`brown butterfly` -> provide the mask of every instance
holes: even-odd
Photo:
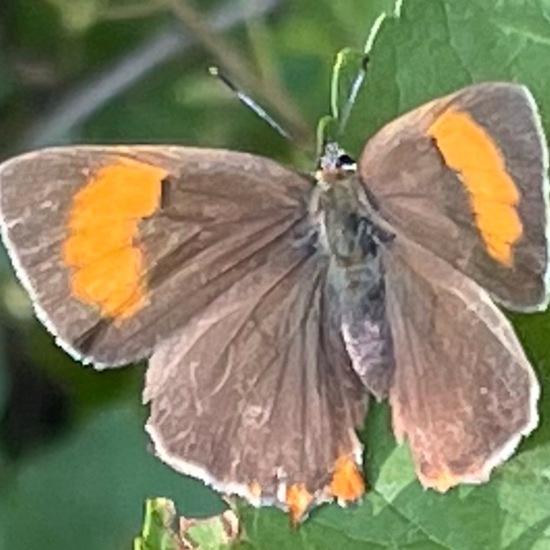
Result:
[[[510,325],[493,300],[513,310],[528,311],[545,308],[548,297],[548,163],[546,145],[535,103],[526,87],[502,82],[472,86],[423,106],[387,125],[367,143],[356,164],[334,144],[328,145],[314,178],[292,171],[266,158],[230,151],[171,146],[79,146],[48,149],[19,156],[0,166],[0,204],[3,237],[19,277],[32,297],[38,316],[70,354],[103,369],[150,357],[143,400],[152,408],[146,428],[161,459],[181,472],[198,477],[222,492],[239,494],[256,504],[273,503],[290,510],[295,522],[314,504],[334,498],[347,503],[365,492],[361,472],[362,446],[354,431],[363,424],[369,396],[391,401],[395,435],[409,442],[421,484],[443,491],[461,482],[482,483],[536,425],[539,388],[532,369]]]

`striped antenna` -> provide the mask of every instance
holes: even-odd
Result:
[[[350,91],[339,118],[340,122],[338,130],[338,135],[342,134],[348,121],[356,99],[360,89],[364,82],[365,77],[369,60],[369,53],[371,50],[376,36],[380,28],[382,23],[386,17],[386,13],[381,13],[375,21],[371,29],[363,50],[364,54],[364,59],[362,65],[355,78],[351,86]],[[399,6],[401,2],[398,2]]]
[[[211,75],[216,77],[230,90],[235,94],[239,101],[249,108],[260,118],[266,122],[283,137],[289,141],[293,141],[291,135],[271,116],[257,103],[251,98],[243,92],[223,73],[216,66],[208,68]]]

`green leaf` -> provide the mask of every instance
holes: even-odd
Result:
[[[523,549],[544,550],[550,547],[550,443],[520,454],[495,473],[489,483],[481,486],[462,486],[444,495],[422,489],[415,477],[407,448],[403,446],[396,446],[389,432],[389,412],[387,406],[376,406],[369,417],[366,462],[371,488],[361,504],[343,509],[335,505],[324,506],[312,513],[310,518],[297,530],[291,528],[284,513],[274,509],[260,510],[248,507],[240,511],[245,534],[253,548],[269,549],[288,548],[404,549],[433,550],[519,550]]]
[[[430,0],[425,2],[403,1],[400,16],[388,16],[383,22],[370,53],[366,82],[356,101],[343,144],[356,155],[369,136],[391,119],[429,100],[470,84],[490,80],[501,80],[521,82],[529,86],[538,102],[547,128],[550,115],[550,100],[548,72],[543,68],[548,66],[550,46],[550,3],[546,0]]]
[[[175,508],[173,502],[164,498],[146,500],[144,523],[141,536],[135,539],[134,544],[134,550],[179,550],[179,546],[178,537],[173,530],[173,525],[175,518]]]
[[[163,495],[174,500],[181,513],[190,516],[207,516],[222,512],[226,505],[200,482],[178,474],[163,464],[147,450],[148,440],[143,429],[143,419],[136,409],[127,406],[107,409],[99,413],[76,434],[66,439],[65,443],[20,464],[17,470],[0,469],[0,548],[13,549],[50,549],[109,550],[117,548],[128,548],[140,524],[144,499]]]
[[[186,543],[187,547],[199,550],[222,550],[227,549],[231,546],[237,546],[242,548],[244,544],[240,540],[240,531],[239,520],[233,510],[227,510],[222,514],[199,520],[188,520],[184,518],[180,518],[182,540]]]
[[[146,500],[145,518],[141,536],[134,540],[134,550],[179,550],[183,548],[191,550],[224,550],[229,548],[233,543],[242,548],[244,543],[239,540],[240,536],[239,520],[233,510],[227,510],[221,514],[202,519],[188,519],[182,516],[176,522],[176,510],[173,502],[163,498]],[[179,528],[176,533],[176,524],[179,524]]]

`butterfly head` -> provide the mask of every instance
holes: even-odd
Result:
[[[336,142],[330,142],[325,145],[323,154],[320,158],[317,172],[316,173],[316,179],[320,182],[330,185],[349,178],[349,176],[355,173],[357,168],[355,160],[348,155]]]

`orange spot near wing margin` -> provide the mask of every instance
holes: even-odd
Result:
[[[357,465],[352,456],[346,455],[341,455],[335,462],[333,474],[329,489],[330,494],[341,502],[352,502],[360,498],[365,493],[365,484]]]
[[[443,467],[442,469],[429,478],[421,472],[418,474],[421,482],[424,487],[431,488],[439,492],[443,493],[462,482],[462,478],[454,474],[449,470]]]
[[[513,263],[512,247],[522,235],[523,229],[517,210],[520,194],[513,180],[506,169],[503,156],[489,134],[465,112],[450,108],[437,118],[428,130],[428,134],[435,139],[438,147],[447,165],[459,174],[462,182],[468,191],[477,226],[485,245],[488,254],[501,264],[509,266]]]
[[[313,500],[313,495],[307,490],[303,484],[293,484],[286,491],[286,496],[285,500],[289,511],[291,521],[293,525],[297,525],[307,512]]]
[[[97,170],[73,198],[67,221],[68,236],[63,244],[62,257],[64,264],[71,269],[70,283],[73,296],[85,303],[98,307],[103,317],[121,319],[131,317],[147,303],[147,290],[143,279],[144,263],[143,251],[137,239],[139,221],[152,214],[159,208],[162,180],[169,174],[161,168],[120,156],[116,161]]]

